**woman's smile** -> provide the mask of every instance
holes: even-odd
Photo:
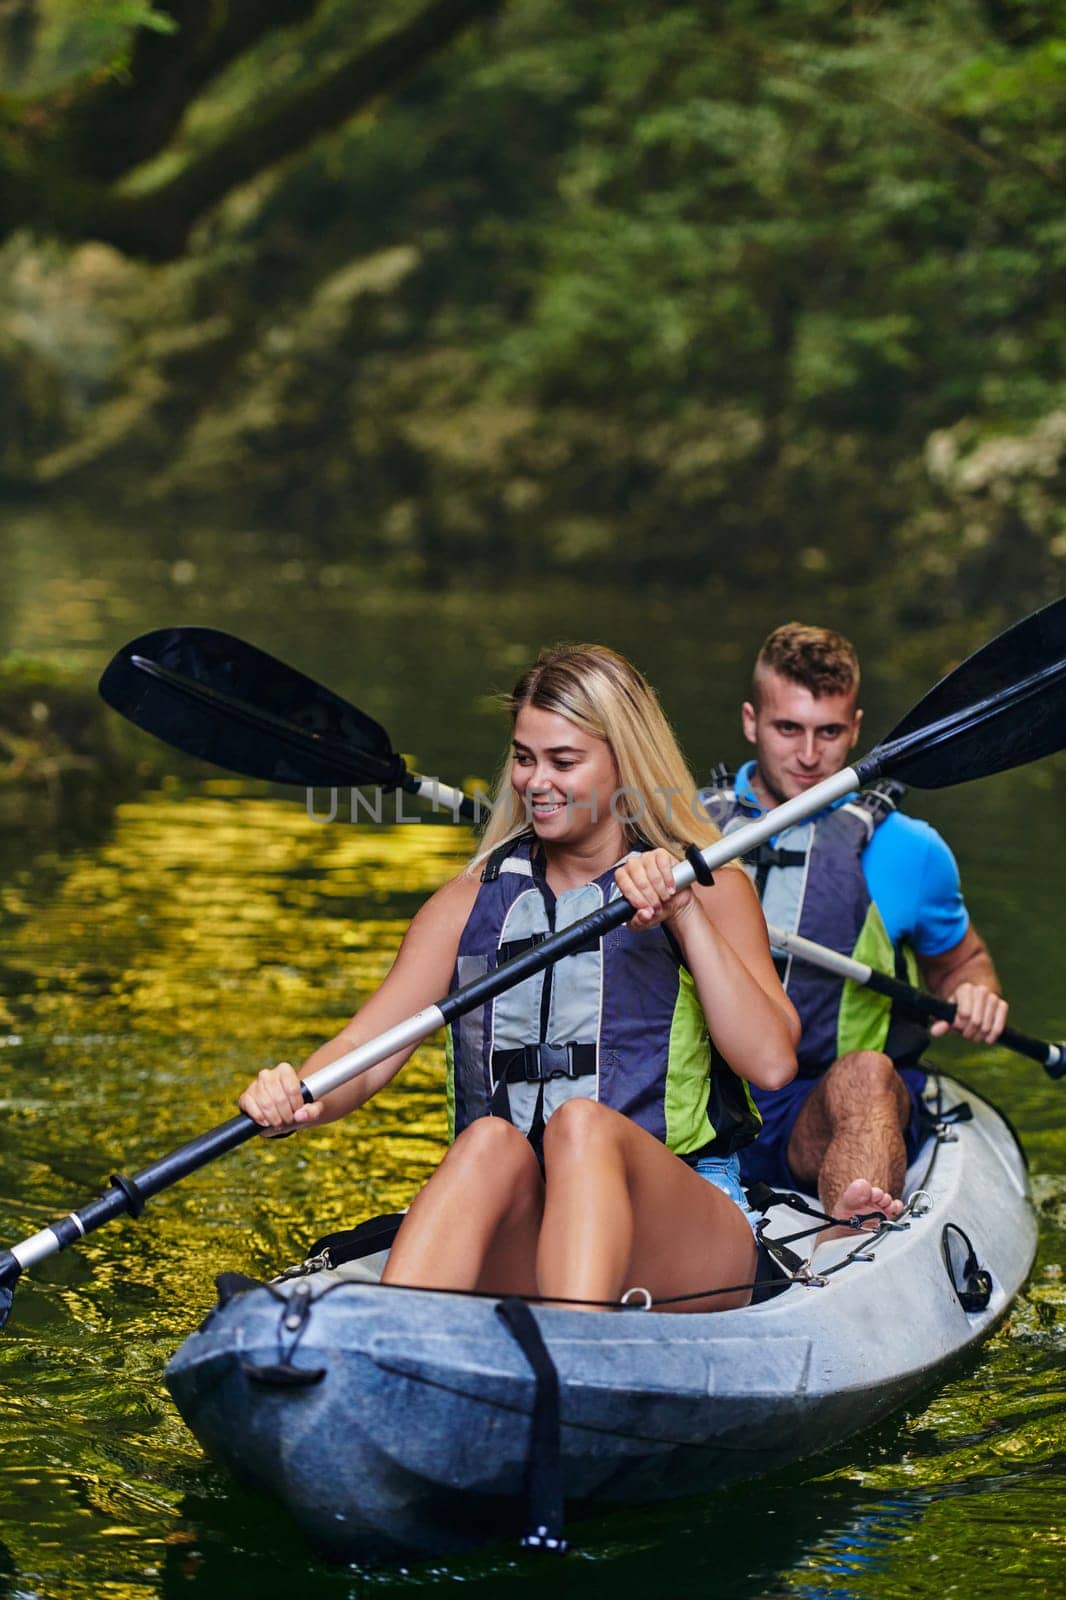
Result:
[[[559,842],[571,842],[612,820],[609,802],[618,784],[617,770],[608,742],[586,733],[562,715],[532,706],[524,706],[515,721],[511,774],[512,787],[524,806],[530,824],[536,832]]]
[[[531,797],[531,811],[534,818],[541,820],[558,814],[567,809],[567,800],[553,797],[537,797]]]

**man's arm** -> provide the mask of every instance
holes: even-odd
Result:
[[[1001,996],[999,980],[987,948],[971,923],[959,943],[936,956],[919,956],[919,964],[925,984],[935,994],[956,1003],[957,1013],[954,1024],[939,1021],[933,1024],[931,1031],[935,1037],[955,1030],[968,1039],[994,1043],[1006,1025],[1008,1006]]]

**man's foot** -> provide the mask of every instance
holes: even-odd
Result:
[[[882,1213],[889,1221],[896,1218],[903,1212],[903,1202],[892,1197],[888,1192],[864,1179],[855,1179],[846,1188],[833,1209],[833,1215],[845,1221],[856,1215],[865,1215],[872,1212]]]

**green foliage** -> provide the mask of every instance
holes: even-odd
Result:
[[[0,15],[0,44],[5,48],[0,63],[0,87],[23,96],[45,94],[94,72],[121,72],[127,66],[132,38],[137,29],[144,28],[162,34],[175,33],[178,25],[166,11],[157,9],[151,0],[17,0],[11,20]]]
[[[107,406],[64,461],[111,494],[124,462],[135,492],[233,505],[234,516],[277,518],[320,549],[359,545],[422,576],[498,560],[594,571],[607,555],[638,576],[671,568],[700,574],[724,564],[751,579],[779,566],[902,587],[957,570],[959,606],[1009,578],[1011,539],[1027,552],[1015,568],[1027,593],[1055,583],[1063,530],[1049,510],[1066,335],[1059,294],[1066,249],[1060,176],[1066,155],[1064,9],[1054,0],[909,0],[874,8],[823,0],[730,0],[725,4],[511,0],[495,23],[471,29],[339,133],[244,188],[216,213],[184,263],[140,280],[141,325]],[[391,8],[328,2],[301,33],[268,31],[197,99],[159,161],[177,172],[265,96],[288,93],[392,22]]]

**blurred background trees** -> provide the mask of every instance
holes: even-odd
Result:
[[[1066,404],[1062,391],[1066,30],[1055,0],[900,0],[889,8],[827,0],[727,0],[720,4],[522,0],[273,0],[0,0],[6,54],[0,106],[0,479],[8,494],[67,495],[136,513],[282,526],[313,555],[356,553],[412,580],[446,581],[507,562],[510,573],[687,579],[719,569],[753,586],[792,570],[849,584],[882,583],[904,619],[921,622],[944,584],[966,605],[999,593],[1014,609],[1061,585]]]

